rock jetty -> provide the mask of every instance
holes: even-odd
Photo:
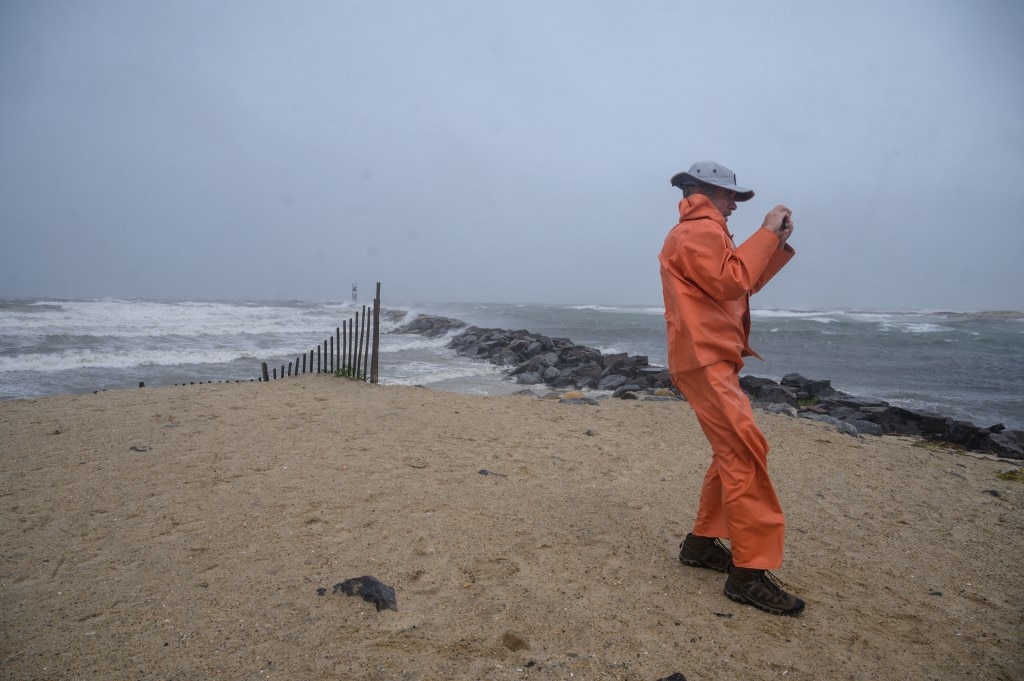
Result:
[[[682,399],[672,382],[667,368],[650,365],[645,355],[607,354],[564,338],[549,337],[524,330],[510,330],[467,326],[461,321],[439,316],[420,315],[393,332],[438,337],[449,335],[448,346],[460,355],[504,367],[509,377],[524,386],[544,385],[557,390],[598,390],[620,399]],[[756,407],[773,412],[825,422],[839,431],[854,436],[908,435],[960,445],[971,451],[982,451],[1002,458],[1024,459],[1024,431],[1008,430],[1001,424],[981,427],[932,412],[899,407],[880,400],[854,396],[832,388],[830,380],[809,379],[792,372],[779,381],[747,375],[741,377],[741,386]]]

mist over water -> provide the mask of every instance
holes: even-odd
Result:
[[[261,362],[280,367],[321,344],[363,305],[340,301],[273,301],[0,300],[0,400],[138,386],[140,381],[151,387],[185,382],[251,380],[259,377]],[[1000,422],[1011,428],[1024,428],[1024,313],[976,314],[910,311],[812,311],[753,310],[751,344],[767,361],[749,358],[743,373],[777,379],[792,371],[814,379],[829,379],[838,390],[912,408],[930,410],[986,426]],[[593,347],[605,353],[623,352],[648,356],[651,365],[667,365],[662,307],[506,304],[385,304],[385,310],[406,312],[406,321],[418,314],[446,315],[480,327],[523,329]],[[519,389],[497,366],[456,356],[446,345],[447,340],[391,333],[400,322],[382,320],[380,382],[475,394],[507,394]]]

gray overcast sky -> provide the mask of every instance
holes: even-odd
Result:
[[[678,192],[668,178],[698,160],[716,160],[732,168],[758,195],[733,214],[729,226],[741,241],[777,202],[794,209],[796,258],[754,302],[756,307],[1024,309],[1024,2],[1008,1],[716,2],[255,1],[3,0],[0,14],[0,296],[346,299],[355,280],[369,299],[374,281],[382,282],[385,302],[533,302],[661,305],[657,252],[677,217]]]

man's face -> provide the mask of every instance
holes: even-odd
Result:
[[[720,212],[727,221],[732,212],[738,207],[735,200],[736,193],[732,191],[722,188],[714,187],[707,196],[712,203]]]

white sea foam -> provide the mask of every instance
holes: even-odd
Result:
[[[428,338],[416,335],[400,335],[402,336],[381,337],[380,351],[383,353],[402,352],[416,350],[429,350],[445,348],[449,340],[448,336],[437,338]]]
[[[102,300],[81,301],[40,301],[28,307],[32,311],[18,310],[4,310],[0,315],[0,334],[14,336],[90,336],[118,338],[174,336],[191,337],[217,335],[318,332],[335,327],[355,313],[355,309],[339,304],[326,309],[322,307],[205,302],[184,302],[172,303],[145,301]]]
[[[664,311],[664,307],[647,307],[625,306],[606,306],[590,304],[586,305],[580,305],[568,306],[563,309],[578,310],[586,310],[602,312],[607,312],[650,315],[650,314],[663,315]]]
[[[949,331],[954,330],[950,327],[932,323],[918,322],[884,322],[878,325],[882,330],[890,330],[908,333],[932,333]]]
[[[751,316],[761,318],[806,318],[838,314],[838,312],[816,311],[808,311],[777,309],[751,309]]]
[[[884,322],[890,320],[897,319],[906,315],[901,315],[893,313],[871,312],[851,312],[844,313],[844,317],[852,321],[871,322]]]
[[[387,385],[412,385],[427,384],[449,380],[480,376],[499,376],[503,374],[501,367],[484,362],[474,362],[461,358],[444,364],[435,362],[419,361],[406,362],[400,368],[388,375],[380,377],[380,383]]]
[[[0,357],[0,373],[22,371],[56,372],[80,369],[124,369],[137,367],[214,364],[230,363],[237,360],[256,359],[270,355],[288,354],[280,352],[252,349],[243,351],[207,349],[202,348],[193,350],[166,350],[102,351],[71,349],[51,354],[30,353],[12,357]]]
[[[950,326],[945,326],[922,320],[923,317],[935,317],[928,313],[917,311],[832,310],[813,310],[756,309],[751,311],[751,317],[763,319],[799,319],[824,324],[831,324],[840,322],[877,324],[885,330],[894,329],[915,332],[925,332],[941,330],[951,330]]]
[[[880,321],[904,318],[915,318],[932,315],[919,311],[865,310],[803,310],[781,309],[752,309],[751,314],[756,317],[773,318],[827,318],[832,320],[867,321]]]

